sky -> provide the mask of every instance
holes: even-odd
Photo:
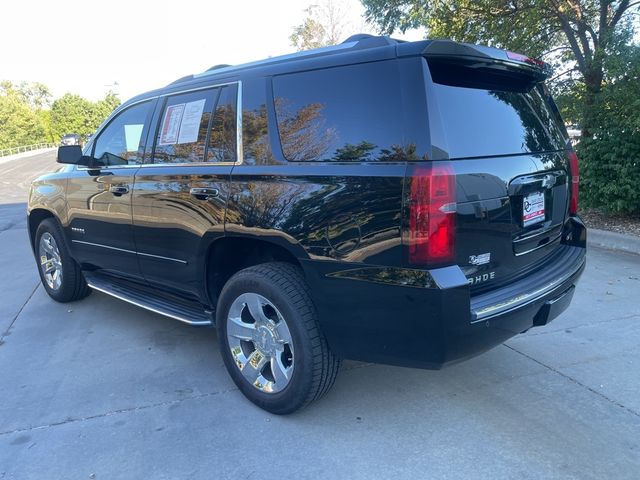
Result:
[[[306,15],[304,11],[310,4],[323,1],[262,0],[202,1],[192,0],[140,2],[133,0],[84,1],[70,0],[3,0],[3,23],[0,33],[0,80],[41,82],[47,85],[56,99],[68,92],[79,94],[91,100],[99,100],[111,89],[117,92],[123,101],[139,93],[165,85],[182,76],[203,71],[217,63],[237,64],[293,52],[289,38],[295,26],[302,23]],[[365,25],[362,16],[364,9],[358,0],[333,0],[343,14],[347,28],[344,36],[365,31],[372,33],[372,27]],[[424,31],[412,31],[394,37],[415,40],[424,38]]]

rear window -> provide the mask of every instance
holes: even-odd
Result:
[[[448,64],[436,65],[430,62],[431,73],[434,81],[433,87],[447,141],[450,158],[458,158],[553,151],[565,148],[564,128],[555,104],[543,85],[539,83],[523,83],[521,78],[505,76],[503,71],[499,77],[467,68],[457,68]]]
[[[396,62],[385,61],[290,74],[275,77],[273,81],[275,109],[282,148],[285,158],[290,161],[327,161],[346,162],[402,160],[415,151],[415,145],[404,145],[402,114]]]

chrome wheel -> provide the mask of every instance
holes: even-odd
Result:
[[[289,383],[294,367],[294,349],[291,334],[284,318],[273,304],[263,296],[253,293],[244,293],[235,299],[230,308],[227,318],[226,329],[228,345],[235,364],[247,381],[257,389],[263,392],[270,393],[281,392]]]
[[[40,267],[43,273],[43,277],[51,290],[57,290],[61,287],[63,274],[60,253],[56,242],[54,238],[49,232],[45,232],[41,237],[39,243],[39,251]]]

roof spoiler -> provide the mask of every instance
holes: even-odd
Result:
[[[529,57],[525,55],[496,48],[456,42],[449,40],[432,40],[421,53],[428,58],[439,59],[449,61],[476,64],[480,66],[492,68],[515,68],[529,72],[536,80],[541,81],[548,77],[551,73],[552,69],[550,65],[540,60]]]

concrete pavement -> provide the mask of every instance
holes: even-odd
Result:
[[[294,416],[276,417],[256,408],[239,393],[225,372],[213,330],[192,328],[97,293],[78,303],[62,305],[49,299],[40,285],[23,223],[17,214],[21,201],[19,186],[10,190],[3,184],[0,199],[14,192],[12,212],[0,217],[0,300],[0,479],[52,478],[165,479],[186,478],[280,478],[521,478],[638,479],[640,472],[640,256],[591,248],[587,268],[570,310],[545,328],[534,329],[475,359],[439,372],[434,372],[346,362],[333,389],[326,398]],[[52,165],[46,156],[14,171],[33,173]]]

